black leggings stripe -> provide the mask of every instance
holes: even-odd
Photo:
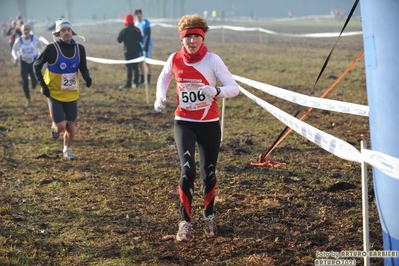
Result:
[[[181,220],[191,221],[191,208],[194,192],[194,182],[196,175],[195,151],[196,143],[198,148],[200,173],[203,187],[204,203],[204,211],[206,215],[213,214],[216,183],[216,176],[215,174],[220,145],[221,133],[220,125],[219,121],[209,122],[192,122],[175,120],[174,127],[174,135],[181,164],[181,172],[179,184],[180,198],[180,204]]]

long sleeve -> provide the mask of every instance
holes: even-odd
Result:
[[[215,54],[213,54],[214,67],[215,67],[214,71],[215,71],[216,78],[219,79],[222,84],[223,85],[219,87],[221,90],[220,94],[216,97],[221,98],[229,98],[237,96],[239,93],[239,86],[235,80],[225,64],[219,56]]]
[[[77,44],[79,45],[80,55],[79,69],[81,73],[83,78],[86,79],[86,77],[90,76],[89,71],[87,67],[87,64],[86,53],[85,49],[83,45]]]
[[[121,30],[118,35],[117,39],[118,43],[122,43],[124,39],[124,36],[125,28]]]
[[[174,75],[173,70],[173,62],[174,54],[171,54],[168,59],[161,72],[158,78],[157,84],[156,95],[156,99],[166,99],[166,95],[168,90],[168,88],[172,80]]]
[[[14,43],[11,51],[11,54],[14,60],[17,59],[19,59],[19,53],[20,45],[19,38],[17,38]]]
[[[149,45],[149,41],[151,37],[151,28],[149,27],[147,28],[146,29],[146,33],[144,35],[146,36],[143,46],[144,46],[144,50],[147,51],[148,51]]]
[[[38,36],[34,35],[33,40],[35,46],[37,50],[39,56],[43,51],[44,47],[42,43],[39,39]]]
[[[42,71],[43,65],[47,63],[55,63],[53,62],[49,62],[50,58],[56,58],[57,55],[56,50],[53,43],[50,43],[45,47],[43,51],[35,61],[34,60],[33,67],[34,73],[36,78],[39,82],[43,80],[43,76]]]

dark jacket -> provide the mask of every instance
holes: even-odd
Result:
[[[120,43],[124,42],[124,51],[125,59],[129,60],[137,58],[142,51],[141,42],[142,36],[140,30],[134,26],[130,25],[125,27],[119,32],[119,34],[116,40]]]
[[[18,28],[12,28],[10,27],[7,32],[6,35],[9,36],[9,43],[12,44],[15,42],[16,38],[17,38],[22,35],[22,33],[20,29]]]
[[[59,39],[57,42],[63,54],[67,57],[71,57],[74,55],[75,49],[74,50],[75,45],[79,45],[80,60],[79,65],[79,69],[83,79],[85,79],[90,76],[87,66],[86,54],[84,46],[75,42],[73,39],[70,44],[66,43]],[[51,64],[55,63],[57,56],[57,51],[54,44],[50,43],[44,50],[37,59],[34,63],[34,72],[36,77],[38,81],[43,81],[43,75],[41,71],[44,64],[48,63]]]

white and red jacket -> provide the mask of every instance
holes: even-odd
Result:
[[[228,98],[237,96],[239,92],[239,87],[227,67],[219,56],[213,53],[209,52],[205,55],[203,59],[197,63],[189,64],[183,60],[179,51],[170,55],[158,79],[156,95],[156,99],[167,99],[166,95],[169,86],[174,76],[176,81],[176,97],[177,107],[175,111],[175,119],[180,120],[198,122],[207,122],[219,120],[219,115],[217,102],[217,98]],[[218,86],[221,90],[220,94],[216,97],[205,96],[198,88],[207,85],[213,87],[217,87],[217,81],[221,82],[224,86]]]

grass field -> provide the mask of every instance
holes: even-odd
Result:
[[[0,52],[0,145],[0,265],[300,265],[314,265],[317,251],[363,250],[361,195],[361,169],[360,164],[337,158],[293,131],[273,152],[269,157],[287,165],[279,168],[253,167],[249,164],[268,150],[285,126],[266,111],[242,94],[226,101],[223,140],[217,168],[218,186],[215,211],[220,233],[216,239],[207,239],[202,232],[201,212],[202,200],[199,179],[194,197],[193,214],[194,239],[186,244],[174,240],[178,224],[178,196],[174,193],[178,184],[180,165],[173,137],[174,88],[169,89],[167,109],[162,113],[156,113],[153,108],[156,80],[163,66],[152,66],[152,76],[148,104],[144,87],[122,91],[117,88],[124,82],[125,66],[88,62],[93,82],[92,88],[83,88],[79,104],[78,129],[73,149],[78,158],[75,162],[62,159],[62,140],[53,140],[50,135],[50,121],[45,98],[37,89],[31,91],[33,106],[26,109],[18,68],[12,64],[7,38],[2,38]],[[214,29],[207,34],[206,42],[210,50],[220,55],[233,74],[307,95],[320,96],[363,51],[363,36],[341,37],[323,74],[314,89],[314,83],[337,38],[299,38],[253,32]],[[368,118],[314,109],[304,121],[317,128],[350,143],[360,151],[360,139],[369,140]],[[122,25],[116,24],[77,26],[74,30],[86,38],[85,45],[88,56],[110,59],[123,59],[122,46],[115,40]],[[266,28],[277,32],[294,33],[339,32],[344,22],[335,20],[304,20],[254,23],[224,23],[237,26]],[[362,59],[334,88],[326,98],[367,105],[364,63]],[[171,53],[180,49],[177,29],[157,26],[152,29],[154,42],[153,59],[165,61]],[[382,250],[382,239],[369,168],[370,249]],[[306,109],[240,84],[249,91],[290,114]],[[361,23],[354,18],[345,31],[361,31]],[[51,41],[51,34],[43,28],[36,28],[35,33]],[[372,265],[383,265],[383,259],[372,259]],[[356,258],[357,264],[363,263],[362,258]]]

